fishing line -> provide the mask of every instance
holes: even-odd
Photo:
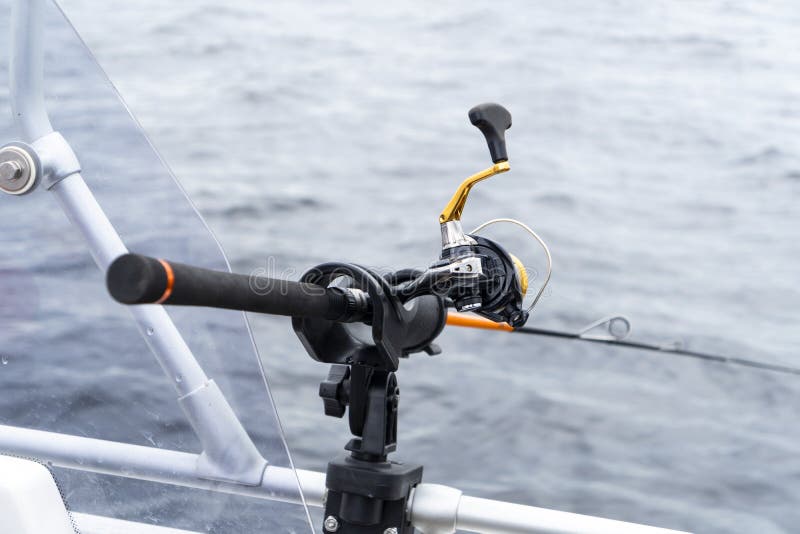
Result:
[[[622,339],[627,333],[619,335],[610,334],[606,336],[590,335],[588,331],[605,324],[610,325],[616,320],[621,320],[630,325],[629,321],[624,317],[618,316],[600,320],[579,332],[575,332],[535,327],[527,327],[513,328],[506,324],[497,324],[479,317],[450,313],[447,319],[447,325],[484,329],[505,331],[506,332],[574,340],[629,348],[702,360],[717,363],[741,366],[760,370],[793,375],[800,375],[800,368],[717,354],[688,350],[677,347],[645,342]]]

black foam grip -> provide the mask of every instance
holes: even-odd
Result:
[[[352,311],[352,304],[341,289],[258,276],[250,276],[206,269],[167,261],[172,273],[172,288],[168,293],[169,279],[168,269],[161,260],[136,254],[126,254],[117,258],[108,269],[106,279],[108,291],[115,300],[124,304],[143,304],[160,302],[163,304],[210,307],[298,317],[312,317],[333,320],[345,320]]]
[[[484,134],[493,162],[497,163],[508,160],[505,138],[505,131],[510,128],[512,124],[511,115],[509,111],[501,105],[493,103],[484,103],[471,108],[468,114],[471,123],[477,127]]]

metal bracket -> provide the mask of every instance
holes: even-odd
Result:
[[[409,499],[407,512],[414,526],[424,534],[452,534],[456,531],[458,510],[462,495],[460,490],[447,486],[435,484],[421,484],[413,488]]]
[[[197,476],[206,479],[256,486],[260,484],[268,462],[262,457],[243,427],[238,421],[232,409],[219,388],[213,380],[209,380],[204,386],[178,399],[180,405],[203,446],[203,451],[197,461]],[[221,433],[218,428],[208,425],[210,421],[232,422],[225,426],[226,433]]]
[[[9,143],[0,148],[0,191],[14,195],[22,195],[30,192],[41,182],[48,191],[62,180],[70,176],[81,172],[81,167],[77,157],[69,144],[59,132],[53,132],[40,138],[29,145],[19,142]]]
[[[33,142],[32,146],[42,165],[42,185],[49,190],[62,180],[70,176],[81,172],[81,167],[77,157],[69,144],[59,132],[53,132]]]

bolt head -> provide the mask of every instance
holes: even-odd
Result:
[[[23,143],[11,143],[0,148],[0,192],[12,195],[23,195],[31,191],[38,182],[38,159],[34,150]]]
[[[398,534],[398,529],[395,527],[391,527],[384,530],[383,534]]]
[[[325,530],[329,532],[336,532],[339,528],[339,523],[336,517],[332,516],[328,516],[324,521],[323,525]]]
[[[14,161],[7,161],[0,164],[0,180],[7,180],[5,181],[15,180],[19,179],[23,174],[23,170],[20,164]]]

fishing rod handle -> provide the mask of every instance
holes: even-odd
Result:
[[[250,276],[206,269],[136,254],[127,254],[117,257],[107,270],[106,281],[108,291],[114,299],[123,304],[161,304],[210,307],[296,317],[318,318],[344,322],[359,320],[369,312],[369,302],[365,295],[348,290],[261,276]]]

